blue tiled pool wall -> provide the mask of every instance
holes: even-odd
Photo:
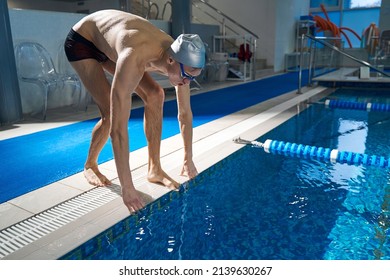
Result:
[[[245,147],[200,174],[197,178],[182,186],[180,192],[172,192],[155,201],[139,214],[126,219],[66,255],[62,259],[331,259],[389,259],[389,210],[390,190],[388,173],[377,168],[335,165],[267,154],[260,149]],[[346,117],[343,110],[324,110],[322,105],[316,105],[303,112],[306,121],[300,121],[295,117],[258,140],[273,139],[334,148],[338,146],[338,138],[360,132],[359,125],[349,131],[339,132],[336,124],[329,119],[339,120]],[[367,137],[367,151],[390,156],[390,152],[387,146],[389,126],[388,115],[349,111],[347,115],[351,119],[365,119],[375,139],[370,139],[370,132]],[[167,235],[158,237],[165,240],[162,245],[151,245],[158,228],[164,228]],[[190,213],[204,217],[201,224],[188,224]],[[261,174],[261,182],[246,186],[248,178],[256,178]],[[219,212],[230,208],[228,217],[221,218]],[[242,176],[231,178],[225,174],[235,174],[238,168]],[[243,213],[237,210],[246,205],[250,211]],[[229,238],[222,241],[215,237],[222,234]],[[192,232],[200,230],[202,234],[202,240]],[[338,98],[351,98],[348,92]],[[355,231],[367,233],[367,236],[355,234]],[[355,97],[361,100],[368,97],[363,95]],[[233,243],[241,238],[245,235],[244,241]],[[261,205],[259,210],[250,205]],[[168,218],[171,211],[175,211],[172,217]],[[218,228],[215,224],[227,225]],[[230,202],[230,197],[238,197]],[[228,236],[231,231],[236,236]],[[348,178],[352,174],[353,180]]]

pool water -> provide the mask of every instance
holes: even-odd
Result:
[[[120,222],[66,255],[61,259],[152,259],[219,260],[252,259],[301,260],[348,259],[357,260],[390,259],[390,178],[389,169],[377,167],[334,164],[312,160],[265,153],[263,149],[246,146],[205,171],[181,187],[180,191],[167,194],[147,207],[143,211]],[[319,104],[315,104],[260,138],[260,142],[270,139],[381,156],[390,157],[390,148],[388,144],[390,133],[390,112],[370,112],[339,109],[328,109]],[[339,90],[332,97],[360,101],[390,103],[390,91],[367,92]]]

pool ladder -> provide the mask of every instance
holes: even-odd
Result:
[[[304,62],[304,52],[303,48],[306,37],[310,39],[310,43],[309,52],[310,53],[308,69],[308,85],[312,85],[312,81],[314,69],[314,58],[315,45],[313,51],[313,42],[317,42],[330,49],[340,54],[344,57],[346,57],[364,66],[369,68],[374,71],[381,74],[386,77],[390,77],[390,73],[387,72],[367,62],[345,52],[336,46],[333,45],[326,41],[330,39],[336,40],[340,38],[326,37],[318,37],[307,34],[302,34],[300,38],[301,44],[301,48],[299,52],[300,53],[299,60],[298,86],[297,94],[302,94],[302,73]]]

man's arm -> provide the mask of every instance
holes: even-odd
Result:
[[[198,173],[198,172],[193,162],[193,152],[192,148],[193,132],[193,128],[192,123],[193,117],[190,102],[190,88],[188,84],[181,86],[175,86],[178,108],[178,117],[180,128],[181,134],[183,139],[184,151],[184,160],[181,175],[185,175],[191,178],[195,177]]]
[[[122,196],[125,204],[129,209],[131,213],[139,210],[144,207],[144,203],[136,191],[132,179],[129,161],[129,148],[128,121],[130,116],[131,104],[131,94],[138,84],[143,74],[143,69],[137,65],[134,53],[129,50],[125,52],[122,52],[117,61],[116,70],[113,81],[111,93],[111,129],[110,133],[114,155],[117,170],[122,190]]]

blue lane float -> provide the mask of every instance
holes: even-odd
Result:
[[[341,100],[331,99],[327,99],[325,102],[325,107],[333,109],[337,108],[346,109],[361,110],[371,112],[371,111],[382,112],[390,112],[390,104],[370,102],[360,102]]]
[[[345,151],[341,151],[334,149],[299,144],[268,139],[263,143],[256,141],[250,141],[239,138],[232,140],[239,144],[247,144],[253,146],[251,147],[263,148],[265,152],[275,154],[293,157],[316,160],[326,162],[353,165],[374,166],[384,168],[390,168],[390,158],[386,158],[382,156],[370,155]]]

